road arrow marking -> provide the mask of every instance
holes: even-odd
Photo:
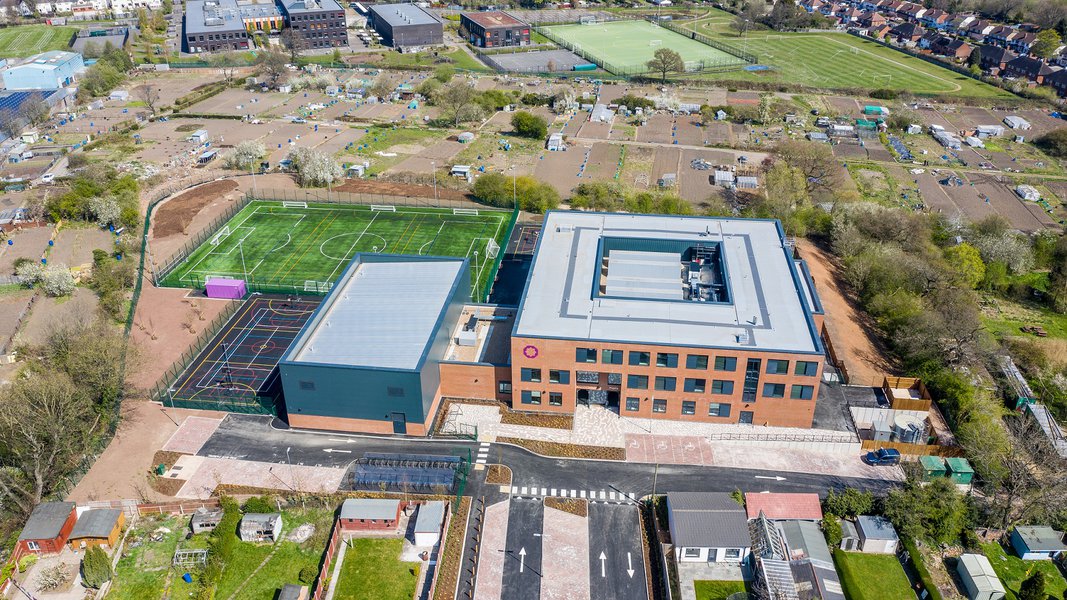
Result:
[[[754,476],[755,478],[762,479],[769,479],[777,481],[784,481],[787,479],[786,478],[779,476],[772,476],[774,477],[766,476]]]
[[[352,439],[346,439],[328,438],[328,441],[335,442],[350,443],[354,443],[358,440]]]
[[[520,560],[520,568],[519,572],[522,573],[524,572],[524,564],[526,553],[525,547],[522,547],[519,552]]]
[[[606,556],[603,550],[600,554],[599,559],[601,562],[601,574],[602,578],[606,577]]]
[[[632,556],[630,552],[627,552],[628,567],[627,572],[630,578],[632,578],[635,572],[632,566]]]
[[[322,451],[329,453],[344,453],[349,454],[353,451],[349,450],[344,450],[327,448]]]

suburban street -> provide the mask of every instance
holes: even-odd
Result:
[[[589,503],[589,539],[590,589],[592,600],[637,600],[649,598],[645,573],[645,560],[638,508],[634,505],[618,504]]]

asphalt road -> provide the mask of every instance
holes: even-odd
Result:
[[[645,569],[645,558],[641,539],[642,535],[638,508],[634,505],[618,504],[590,503],[588,507],[590,584],[591,600],[645,600],[649,598]]]
[[[539,600],[542,572],[542,535],[544,515],[544,507],[542,501],[525,499],[513,499],[510,504],[501,597],[510,600]]]
[[[830,487],[838,489],[848,486],[883,494],[898,485],[893,481],[839,477],[829,475],[781,472],[686,465],[664,465],[541,457],[516,446],[493,444],[489,454],[493,462],[501,462],[512,469],[514,486],[613,491],[640,496],[671,491],[734,491],[817,492],[825,495]],[[199,455],[285,464],[290,461],[294,464],[347,468],[365,452],[386,452],[448,454],[475,454],[478,443],[462,440],[429,440],[365,436],[273,429],[269,416],[229,415],[199,451]],[[472,478],[467,489],[467,495],[478,495],[477,478]]]

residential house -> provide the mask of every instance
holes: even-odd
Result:
[[[119,540],[125,521],[125,513],[119,509],[92,509],[82,512],[68,538],[68,543],[71,550],[83,550],[93,547],[105,546],[114,549]]]
[[[929,10],[922,6],[923,5],[908,2],[897,11],[899,15],[912,22],[916,22]]]
[[[929,50],[942,36],[939,32],[930,30],[926,32],[917,42],[918,47],[925,50]]]
[[[860,15],[859,23],[868,29],[885,25],[888,23],[887,19],[878,12],[868,11]]]
[[[1045,80],[1046,85],[1053,87],[1061,97],[1067,96],[1067,69],[1061,69],[1048,77]]]
[[[973,51],[973,47],[962,39],[945,36],[940,36],[936,42],[930,46],[930,50],[935,54],[949,58],[956,62],[965,62],[970,56]]]
[[[984,45],[977,48],[980,52],[980,60],[979,64],[982,69],[996,75],[1004,71],[1008,63],[1017,58],[1017,55],[1009,50],[994,46]]]
[[[745,507],[749,519],[755,519],[762,513],[770,520],[800,520],[821,521],[823,517],[819,496],[815,493],[745,493]]]
[[[890,31],[888,37],[900,44],[912,46],[925,34],[924,28],[914,23],[902,23],[893,27]]]
[[[446,503],[442,501],[429,501],[419,505],[414,530],[414,540],[415,546],[425,547],[434,546],[439,542],[446,512]]]
[[[1010,542],[1017,555],[1024,560],[1045,560],[1058,558],[1067,550],[1067,546],[1064,542],[1064,533],[1047,526],[1016,526],[1010,536]]]
[[[399,500],[393,499],[351,498],[344,501],[341,507],[339,515],[339,525],[343,531],[376,530],[395,530],[398,526],[402,505]]]
[[[970,24],[976,20],[976,17],[972,15],[958,15],[951,19],[947,24],[945,30],[950,33],[957,34],[966,34],[967,28]]]
[[[1005,589],[987,557],[982,554],[964,554],[959,557],[957,564],[957,572],[964,587],[968,600],[1003,600],[1006,596]]]
[[[986,35],[986,43],[989,43],[1003,47],[1008,47],[1008,42],[1017,34],[1017,30],[1007,25],[996,25]]]
[[[1015,36],[1008,42],[1008,47],[1021,54],[1028,54],[1033,45],[1037,40],[1037,34],[1032,32],[1017,32]]]
[[[1050,66],[1042,60],[1025,56],[1020,56],[1006,64],[1003,75],[1020,78],[1024,78],[1039,85],[1043,84],[1045,78],[1055,73],[1057,69]]]
[[[996,25],[987,20],[979,19],[967,26],[966,32],[966,36],[977,41],[984,41],[989,32],[992,31],[995,26]]]
[[[71,502],[44,502],[34,508],[27,522],[19,536],[17,543],[24,553],[45,554],[57,554],[61,551],[77,521],[76,508],[75,504]]]
[[[870,27],[867,34],[870,38],[881,40],[885,38],[887,34],[889,34],[892,28],[887,24],[878,26]]]
[[[670,532],[678,562],[726,562],[740,564],[744,562],[751,551],[751,543],[746,512],[728,493],[671,492],[666,495]]]
[[[860,552],[869,553],[894,554],[899,543],[899,539],[894,527],[885,517],[862,515],[856,518],[856,526],[860,539]]]
[[[251,542],[276,542],[280,538],[282,530],[282,516],[278,513],[247,513],[242,517],[239,527],[239,536],[242,541]]]
[[[936,9],[930,9],[923,13],[919,19],[919,23],[928,28],[940,31],[946,29],[951,18],[951,14],[943,10],[934,8]]]
[[[209,510],[202,508],[197,510],[192,516],[190,520],[191,529],[194,534],[198,534],[213,531],[218,525],[224,514],[223,510]]]

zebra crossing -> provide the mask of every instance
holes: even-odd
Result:
[[[612,490],[594,490],[559,488],[553,488],[534,486],[500,486],[500,492],[509,493],[513,496],[536,498],[551,497],[586,499],[592,502],[599,502],[629,504],[636,504],[639,498],[634,493]]]
[[[490,444],[489,442],[481,442],[478,451],[475,463],[478,465],[486,465],[487,463]]]

